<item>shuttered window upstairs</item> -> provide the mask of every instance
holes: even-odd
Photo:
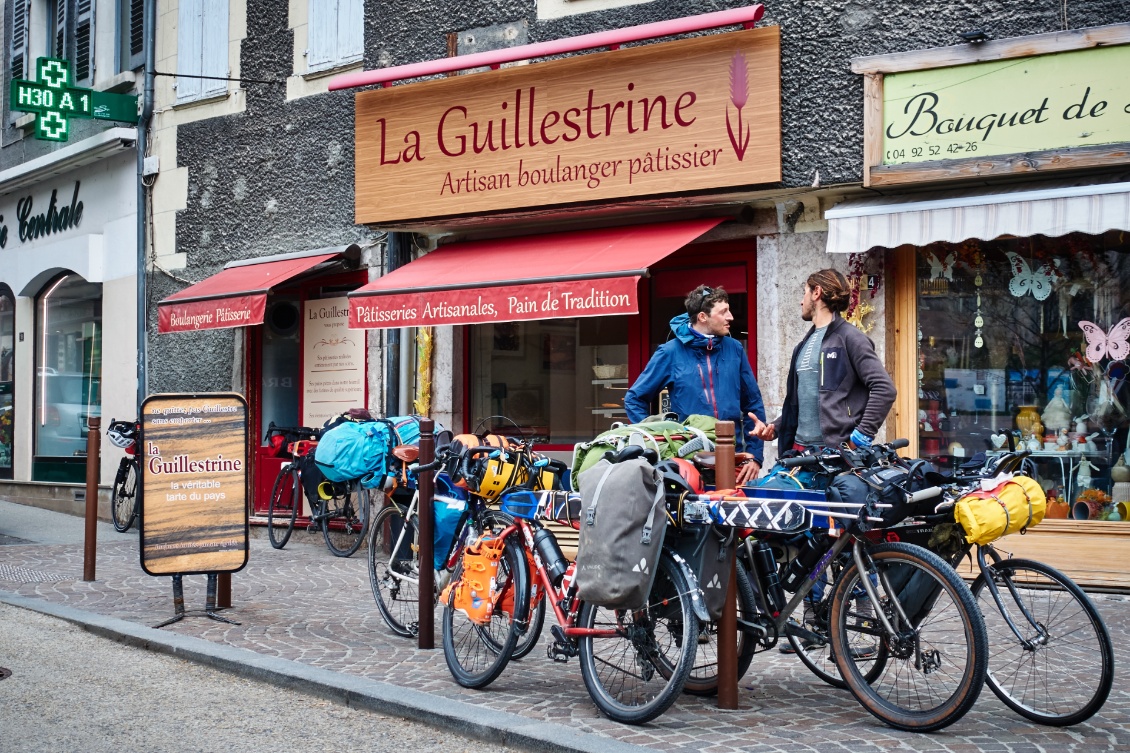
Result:
[[[12,13],[11,20],[10,71],[12,79],[28,79],[28,69],[27,65],[28,53],[28,23],[30,15],[31,0],[15,0],[11,3]]]
[[[138,69],[144,65],[144,47],[143,43],[144,21],[144,0],[118,0],[118,50],[117,54],[118,72]]]
[[[364,37],[364,19],[363,0],[308,0],[308,45],[306,53],[307,68],[308,72],[333,69],[362,60],[363,55]]]
[[[178,103],[213,97],[227,91],[227,79],[229,75],[228,54],[228,0],[180,0],[178,15],[178,35],[176,97]]]
[[[75,4],[74,39],[74,81],[76,86],[89,87],[93,86],[94,76],[95,15],[94,11],[95,5],[94,0],[78,0]]]

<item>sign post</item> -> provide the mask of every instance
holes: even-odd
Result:
[[[36,62],[36,81],[18,79],[10,83],[9,107],[13,111],[31,112],[37,115],[35,133],[37,140],[68,141],[71,118],[101,119],[135,123],[138,118],[138,97],[133,95],[115,94],[72,86],[70,63],[63,59],[39,57]]]
[[[218,574],[236,572],[247,564],[249,549],[247,494],[247,406],[242,396],[230,393],[205,394],[167,394],[150,396],[142,405],[141,446],[143,450],[141,470],[144,507],[140,528],[142,569],[148,574],[173,576],[175,616],[157,627],[178,621],[185,615],[182,584],[184,574],[208,574],[208,589],[205,616],[222,622],[233,622],[216,614]]]

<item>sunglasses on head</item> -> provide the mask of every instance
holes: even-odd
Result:
[[[710,287],[704,286],[701,292],[697,308],[698,312],[708,313],[706,306],[707,299],[713,294],[714,290]]]

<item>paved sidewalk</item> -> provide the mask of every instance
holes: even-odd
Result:
[[[894,731],[865,712],[848,693],[825,686],[794,658],[775,651],[759,654],[742,681],[739,712],[717,711],[712,700],[685,696],[657,721],[639,728],[619,725],[602,717],[587,696],[576,661],[561,666],[544,657],[544,640],[524,662],[512,662],[500,678],[484,692],[461,689],[450,677],[441,650],[418,651],[414,642],[393,636],[380,618],[371,595],[363,551],[348,560],[332,557],[317,537],[298,531],[284,551],[272,550],[265,537],[254,536],[249,566],[232,576],[233,608],[223,614],[242,623],[235,627],[194,615],[159,631],[149,627],[172,616],[171,579],[146,576],[140,569],[136,534],[120,534],[100,525],[96,582],[82,582],[81,520],[0,501],[0,600],[63,617],[118,640],[168,652],[355,705],[418,719],[519,747],[546,750],[628,751],[612,740],[656,750],[749,751],[907,750],[920,751],[1077,751],[1130,750],[1130,651],[1123,637],[1130,633],[1130,596],[1094,596],[1114,638],[1118,666],[1114,689],[1103,711],[1089,722],[1065,730],[1037,726],[1012,713],[985,688],[972,713],[940,733],[924,735]],[[191,610],[204,607],[206,577],[185,577],[186,606]]]

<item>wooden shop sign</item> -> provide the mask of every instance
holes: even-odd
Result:
[[[780,28],[767,27],[597,53],[361,93],[356,98],[356,222],[373,223],[780,182]]]

